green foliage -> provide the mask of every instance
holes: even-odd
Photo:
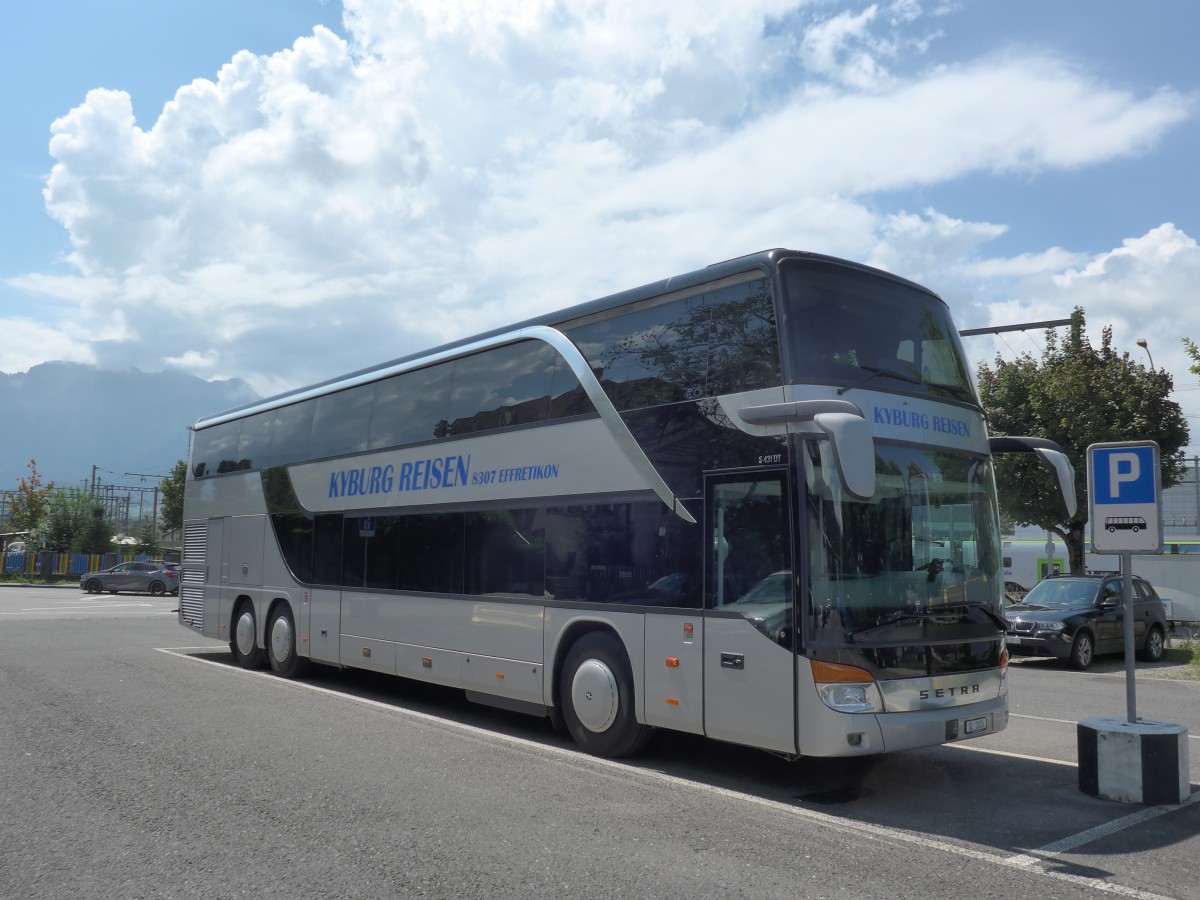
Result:
[[[112,525],[107,519],[103,505],[96,502],[92,495],[78,488],[56,489],[49,495],[46,525],[42,532],[48,549],[63,552],[88,553],[103,553],[111,550]]]
[[[36,461],[31,459],[27,465],[30,475],[26,478],[21,478],[9,509],[8,520],[12,530],[35,532],[39,531],[48,510],[48,497],[54,487],[53,481],[43,486],[41,477],[36,468]]]
[[[160,482],[159,487],[161,495],[160,518],[164,529],[170,531],[178,531],[182,529],[183,521],[183,503],[187,466],[186,461],[181,459],[173,467],[169,475]]]
[[[1188,425],[1178,404],[1169,399],[1174,379],[1165,371],[1152,369],[1113,349],[1111,327],[1104,327],[1100,348],[1094,348],[1086,335],[1083,309],[1075,308],[1069,333],[1061,343],[1052,328],[1046,331],[1046,346],[1039,361],[1027,353],[1010,362],[997,357],[993,369],[982,363],[979,369],[980,394],[992,435],[1029,435],[1048,438],[1061,446],[1075,467],[1079,511],[1071,522],[1062,522],[1050,479],[1030,454],[1001,455],[995,461],[1002,508],[1018,523],[1057,533],[1067,544],[1072,572],[1082,572],[1087,506],[1086,481],[1086,448],[1093,443],[1139,440],[1155,440],[1160,448],[1162,488],[1176,484],[1185,475],[1184,447],[1189,443]]]
[[[1200,376],[1200,349],[1195,342],[1185,337],[1182,340],[1186,352],[1192,361],[1192,364],[1189,369],[1190,373]]]

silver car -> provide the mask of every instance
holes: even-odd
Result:
[[[155,564],[142,562],[125,562],[105,570],[87,573],[81,576],[80,589],[94,594],[106,591],[115,594],[121,591],[140,592],[160,596],[168,592],[174,594],[178,592],[179,579],[178,573]]]

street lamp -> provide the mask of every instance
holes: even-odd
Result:
[[[1147,338],[1138,338],[1135,343],[1146,352],[1149,359],[1151,371],[1155,372],[1155,367],[1152,356],[1149,350]]]

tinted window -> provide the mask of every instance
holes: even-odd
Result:
[[[466,514],[466,548],[464,556],[465,575],[464,592],[471,595],[511,594],[544,597],[544,540],[538,510],[500,510]]]
[[[343,528],[343,565],[342,582],[345,587],[461,594],[463,569],[463,515],[438,513],[426,515],[376,516],[374,535],[360,531],[358,517],[346,516]]]
[[[711,330],[707,395],[716,396],[779,385],[782,381],[774,299],[767,280],[763,279],[731,286],[715,291],[707,297],[711,310]]]
[[[237,453],[237,468],[244,469],[271,465],[267,458],[270,447],[271,434],[275,417],[274,410],[254,415],[242,420]]]
[[[315,401],[308,401],[274,410],[275,419],[270,440],[269,465],[280,465],[305,460],[309,455],[309,447]]]
[[[313,459],[366,450],[374,386],[368,384],[317,398],[315,405],[310,450]]]
[[[221,471],[233,471],[236,467],[236,457],[241,423],[232,422],[199,430],[194,433],[192,450],[193,472],[194,477],[216,474]]]
[[[556,599],[657,606],[694,607],[700,606],[700,544],[694,530],[700,526],[686,524],[657,503],[635,503],[552,508],[545,511],[545,551],[546,593]]]
[[[618,409],[632,409],[777,385],[782,382],[774,301],[768,279],[762,278],[716,289],[700,295],[626,312],[569,329],[568,334],[580,349]]]
[[[341,583],[341,560],[343,517],[338,514],[326,514],[316,516],[314,522],[313,557],[313,583],[325,585],[337,585]]]
[[[394,376],[377,384],[370,428],[370,449],[429,441],[446,435],[449,397],[454,368],[453,363],[446,363]]]
[[[562,358],[555,354],[549,418],[556,419],[578,415],[591,414],[595,412],[594,404],[584,391],[575,373]]]
[[[821,262],[785,261],[781,268],[786,291],[786,330],[789,348],[788,378],[791,383],[813,381],[845,385],[868,382],[875,387],[910,391],[973,401],[974,395],[958,335],[945,304],[931,294],[908,285],[850,267]]]
[[[617,409],[637,408],[704,396],[708,364],[710,314],[703,297],[692,297],[630,312],[571,329],[569,335],[578,346]]]
[[[539,342],[524,342],[497,348],[456,360],[450,410],[451,434],[462,434],[544,420],[548,417],[553,376],[555,355],[550,347]]]

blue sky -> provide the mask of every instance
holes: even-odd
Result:
[[[435,0],[60,2],[17,5],[7,12],[8,51],[0,60],[6,140],[0,144],[0,371],[13,372],[53,359],[245,379],[262,394],[272,393],[555,308],[773,245],[815,250],[871,263],[925,283],[947,298],[962,328],[1059,318],[1082,304],[1094,339],[1111,323],[1117,347],[1142,359],[1134,339],[1147,337],[1156,364],[1171,370],[1200,448],[1200,380],[1189,374],[1179,336],[1199,339],[1200,69],[1194,63],[1200,4],[1179,0],[1134,4],[1112,0],[899,0],[875,3],[696,0],[674,4]],[[1037,332],[970,340],[975,360],[1041,349]]]

